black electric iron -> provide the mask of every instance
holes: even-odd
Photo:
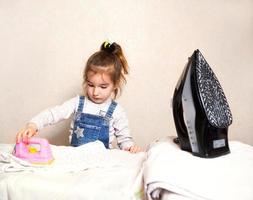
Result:
[[[217,157],[226,154],[230,152],[229,147],[227,133],[228,135],[228,127],[232,122],[232,115],[228,103],[221,86],[217,78],[207,62],[199,50],[195,50],[193,54],[189,59],[177,84],[174,92],[173,101],[173,115],[178,138],[174,141],[178,141],[181,149],[191,152],[196,156],[207,158]]]

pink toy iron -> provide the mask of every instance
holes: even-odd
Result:
[[[26,143],[22,141],[18,143],[16,143],[13,154],[17,157],[23,160],[25,160],[33,164],[51,164],[54,159],[53,158],[51,149],[49,144],[47,140],[42,138],[30,138],[28,142],[29,143]]]

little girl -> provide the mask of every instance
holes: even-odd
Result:
[[[26,141],[31,137],[38,134],[38,131],[48,125],[54,124],[64,119],[68,118],[74,114],[70,129],[70,144],[73,146],[77,146],[97,140],[103,142],[106,148],[111,148],[113,139],[116,137],[119,148],[125,150],[135,153],[140,151],[140,147],[134,145],[132,138],[129,132],[128,121],[125,113],[122,107],[112,99],[115,99],[119,93],[123,84],[126,82],[125,74],[128,74],[128,67],[127,62],[120,46],[116,43],[112,43],[104,42],[101,46],[100,50],[93,54],[87,61],[83,76],[83,80],[84,96],[77,96],[67,101],[61,105],[45,110],[30,120],[25,127],[25,128],[18,132],[16,138],[16,142]]]

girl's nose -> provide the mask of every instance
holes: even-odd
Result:
[[[94,87],[93,94],[95,96],[97,96],[99,93],[99,89],[96,87]]]

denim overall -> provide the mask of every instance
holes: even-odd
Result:
[[[80,96],[79,101],[78,109],[75,115],[74,121],[74,125],[72,134],[71,145],[73,146],[77,146],[98,140],[104,143],[105,147],[109,149],[109,123],[113,113],[117,105],[116,101],[112,101],[105,115],[106,116],[94,115],[81,112],[83,111],[84,102],[85,98],[84,96]]]

